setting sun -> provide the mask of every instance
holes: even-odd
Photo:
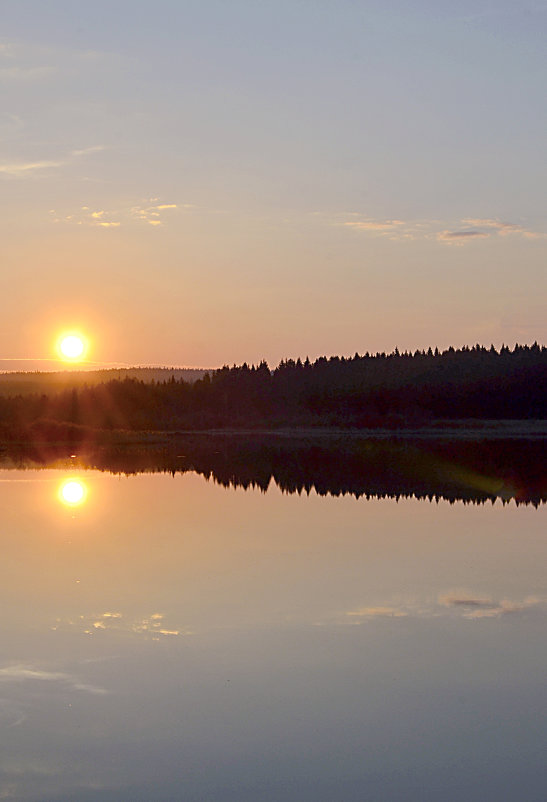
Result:
[[[87,344],[86,340],[82,335],[75,333],[68,334],[64,334],[59,338],[57,348],[60,358],[65,361],[76,362],[83,360],[86,354],[87,348]]]
[[[86,484],[80,479],[74,478],[64,480],[59,489],[59,498],[64,505],[73,506],[77,506],[85,502],[87,494],[87,489]]]

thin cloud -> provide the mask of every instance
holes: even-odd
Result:
[[[498,601],[488,597],[480,597],[464,591],[454,591],[441,595],[438,600],[441,605],[458,610],[462,613],[463,617],[468,619],[497,618],[510,614],[521,613],[528,610],[540,607],[545,604],[545,600],[539,597],[531,596],[521,601],[516,601],[505,599]]]
[[[104,150],[104,146],[98,145],[82,149],[71,151],[68,155],[58,159],[46,159],[30,161],[16,161],[0,164],[0,174],[11,176],[17,178],[31,176],[42,171],[50,169],[57,169],[65,166],[75,159],[83,157],[96,152]]]
[[[387,621],[393,619],[429,618],[436,614],[429,606],[425,606],[414,599],[398,600],[391,603],[366,605],[348,610],[337,612],[328,620],[314,622],[314,626],[357,626],[372,621]]]
[[[520,224],[506,221],[501,221],[497,219],[485,218],[466,218],[462,222],[469,226],[486,229],[494,232],[501,236],[514,235],[519,235],[528,238],[542,238],[546,236],[544,233],[530,230]]]
[[[42,161],[22,162],[16,162],[0,164],[0,173],[17,177],[47,169],[60,167],[67,163],[66,161],[40,160]]]
[[[159,198],[153,198],[148,203],[115,209],[93,208],[87,205],[82,206],[75,212],[68,214],[59,213],[56,209],[50,209],[49,213],[53,223],[68,223],[83,226],[93,226],[105,228],[114,228],[136,223],[158,227],[164,225],[165,215],[181,209],[193,208],[192,204],[179,204],[171,202],[158,202]],[[102,148],[90,148],[77,153],[88,153]]]
[[[466,218],[461,222],[472,227],[491,229],[495,229],[501,233],[507,233],[522,232],[523,228],[521,225],[513,223],[500,221],[495,219],[486,218]]]
[[[416,221],[409,221],[396,218],[379,218],[365,217],[356,212],[349,212],[342,216],[353,218],[348,220],[338,218],[333,224],[349,229],[365,236],[379,237],[395,241],[406,241],[424,238],[431,229],[431,221],[420,220]],[[321,213],[314,213],[316,217]]]
[[[174,210],[178,209],[178,204],[174,203],[157,203],[158,198],[151,198],[146,204],[138,205],[131,208],[131,215],[136,219],[146,224],[154,226],[159,226],[163,225],[162,212]]]
[[[64,672],[54,672],[42,670],[29,665],[13,665],[0,669],[0,682],[45,682],[49,683],[54,682],[59,683],[75,690],[83,691],[95,695],[103,695],[107,693],[105,689],[84,683],[72,675]]]
[[[405,221],[395,219],[391,220],[360,219],[343,222],[343,226],[359,231],[363,231],[372,234],[383,236],[391,235],[395,232],[400,233],[400,227],[405,226]]]
[[[89,226],[105,228],[117,228],[121,226],[121,220],[112,219],[118,214],[115,212],[109,212],[103,209],[91,210],[90,207],[85,206],[80,208],[79,212],[75,214],[71,214],[62,216],[54,209],[50,209],[49,213],[53,222],[57,224],[62,223],[75,224],[81,226]]]
[[[543,239],[547,237],[547,233],[526,230],[522,230],[521,234],[522,234],[523,237],[531,239]]]
[[[486,239],[491,235],[487,232],[476,229],[467,230],[454,231],[446,230],[442,231],[437,234],[437,240],[460,245],[474,239]]]
[[[434,240],[444,244],[461,246],[479,240],[510,236],[519,236],[530,239],[544,238],[546,234],[531,230],[518,223],[491,218],[466,217],[459,221],[423,220],[408,221],[397,219],[378,219],[360,216],[356,211],[343,215],[352,219],[336,220],[335,224],[365,235],[378,236],[395,241]]]
[[[544,233],[530,230],[519,224],[507,221],[502,221],[492,218],[464,218],[461,222],[466,228],[459,230],[446,230],[437,234],[437,239],[445,242],[449,244],[463,244],[468,241],[479,238],[515,236],[519,236],[531,239],[536,239],[546,237]]]
[[[99,152],[106,150],[106,147],[102,145],[91,146],[86,148],[80,149],[76,149],[71,151],[71,156],[75,157],[79,157]]]
[[[440,595],[438,599],[439,604],[447,607],[480,608],[491,608],[497,605],[488,597],[478,597],[464,591],[453,591],[448,593]]]
[[[409,613],[404,609],[386,606],[374,606],[372,607],[365,607],[355,610],[346,612],[346,615],[350,617],[364,618],[387,617],[394,618],[407,617]]]

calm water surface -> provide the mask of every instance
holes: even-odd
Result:
[[[115,476],[95,470],[0,470],[0,512],[2,521],[0,707],[0,798],[18,800],[238,800],[345,800],[527,800],[545,800],[547,723],[547,561],[545,508],[497,502],[478,505],[408,499],[372,499],[283,493],[272,483],[267,491],[225,488],[194,473]],[[62,489],[67,478],[83,484]]]

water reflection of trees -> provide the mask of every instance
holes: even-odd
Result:
[[[539,440],[444,441],[383,441],[346,437],[302,437],[222,435],[208,436],[190,435],[176,438],[163,445],[92,448],[70,456],[63,449],[50,446],[28,445],[5,453],[4,460],[14,467],[47,467],[69,463],[119,474],[132,474],[146,472],[184,473],[193,471],[226,487],[257,488],[265,491],[273,481],[282,491],[289,493],[308,493],[313,490],[321,495],[352,495],[356,497],[410,497],[479,503],[498,498],[537,505],[547,500],[547,478],[545,468],[545,443]]]

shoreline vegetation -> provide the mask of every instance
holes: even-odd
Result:
[[[282,437],[305,436],[365,436],[375,438],[545,438],[547,434],[547,348],[536,344],[497,349],[477,345],[472,348],[384,353],[304,360],[284,360],[272,371],[265,361],[256,366],[226,366],[189,381],[174,375],[148,381],[134,377],[86,383],[84,373],[79,371],[72,387],[56,384],[49,374],[32,374],[34,392],[5,393],[9,382],[0,391],[0,443],[68,443],[73,445],[156,441],[192,433],[211,434],[221,432],[260,435],[267,432]]]

